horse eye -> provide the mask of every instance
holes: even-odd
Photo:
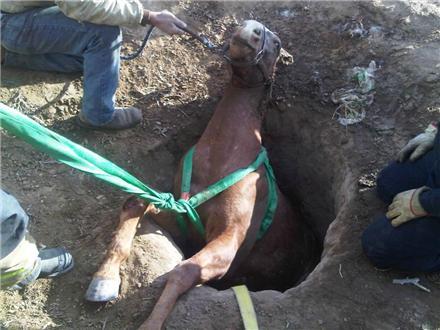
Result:
[[[280,49],[281,47],[281,46],[280,42],[276,41],[275,40],[274,44],[278,51]]]

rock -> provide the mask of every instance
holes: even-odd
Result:
[[[280,63],[284,64],[285,65],[290,65],[294,63],[294,59],[292,55],[287,51],[283,48],[282,47],[280,54]]]
[[[169,234],[156,225],[150,220],[146,220],[138,231],[133,243],[132,251],[123,269],[121,267],[121,274],[123,279],[121,287],[121,293],[126,296],[138,295],[140,288],[149,288],[156,279],[167,273],[183,260],[183,254],[179,248],[175,245]],[[135,304],[137,299],[132,299]],[[148,293],[149,297],[152,294]]]
[[[440,74],[438,73],[432,72],[428,74],[425,78],[425,82],[432,83],[439,82],[440,80]]]

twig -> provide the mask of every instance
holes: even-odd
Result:
[[[108,316],[107,316],[104,321],[102,326],[101,330],[105,330],[106,324],[107,324]]]
[[[344,278],[342,274],[342,264],[339,264],[339,274],[342,279]]]
[[[185,112],[182,110],[177,108],[178,111],[182,113],[185,117],[189,117],[189,115]]]

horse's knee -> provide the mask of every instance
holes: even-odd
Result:
[[[134,218],[138,218],[142,216],[145,212],[147,208],[147,204],[142,200],[135,197],[136,196],[132,196],[128,198],[127,198],[122,207],[121,216],[121,220],[125,220]]]
[[[198,284],[199,284],[201,277],[201,268],[199,265],[186,261],[184,261],[179,265],[172,270],[168,275],[167,282],[174,285],[182,290],[181,294],[189,288]]]

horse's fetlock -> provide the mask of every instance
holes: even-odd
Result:
[[[129,246],[126,244],[122,244],[119,242],[115,242],[109,249],[109,255],[113,257],[117,257],[119,259],[123,260],[127,258],[129,256],[130,252],[130,246]]]

